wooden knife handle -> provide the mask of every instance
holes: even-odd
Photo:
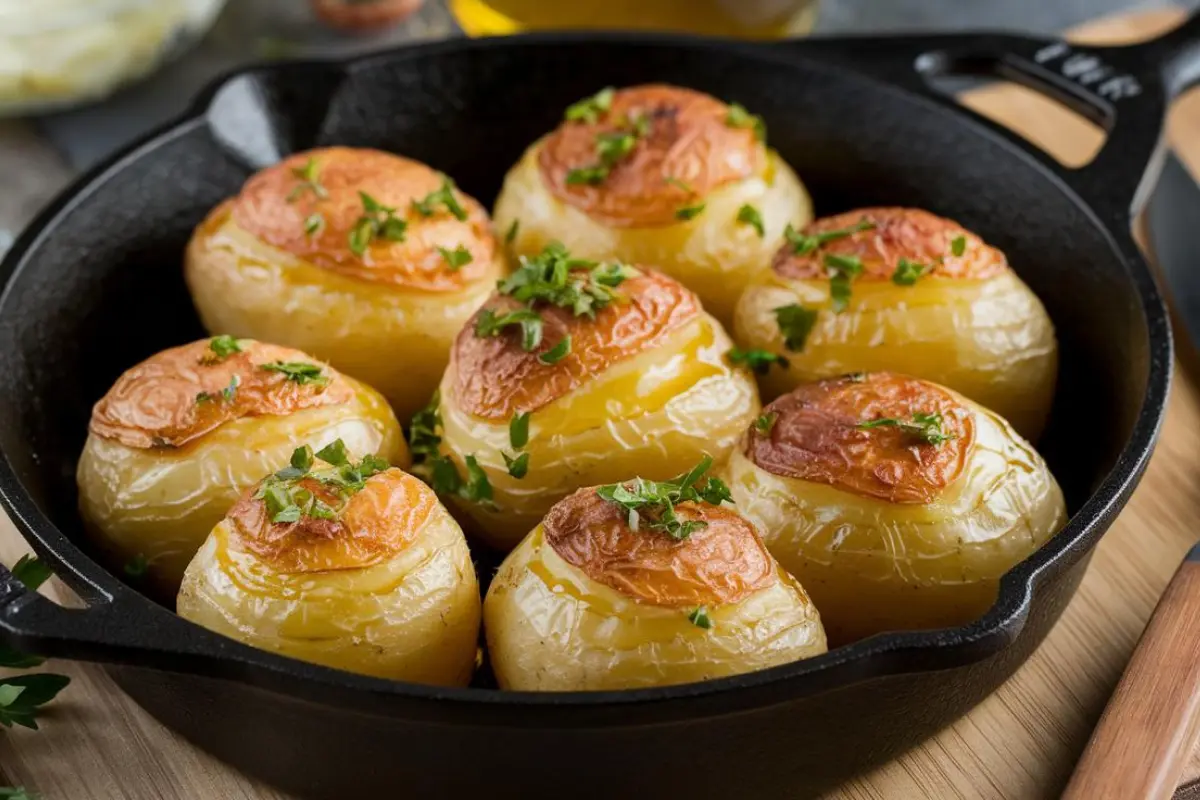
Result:
[[[1171,797],[1195,744],[1200,727],[1200,544],[1190,550],[1159,602],[1110,701],[1104,711],[1063,796],[1064,800],[1153,800]]]

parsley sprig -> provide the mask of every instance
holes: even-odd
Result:
[[[859,422],[855,427],[865,430],[882,427],[894,427],[911,436],[922,443],[936,446],[956,438],[956,436],[943,431],[943,418],[940,413],[920,412],[915,412],[909,422],[896,418],[882,418],[874,420]]]
[[[40,674],[16,676],[0,679],[0,724],[7,728],[16,725],[36,730],[38,726],[36,720],[41,707],[53,699],[71,681],[67,676],[44,673]],[[12,576],[24,584],[27,589],[34,591],[51,576],[52,570],[46,563],[35,557],[26,554],[11,569]],[[30,669],[41,665],[45,660],[39,656],[27,654],[0,644],[0,667],[12,669]]]
[[[331,380],[324,372],[320,365],[304,362],[290,362],[276,361],[259,365],[260,369],[283,374],[286,379],[301,385],[327,386]]]
[[[710,476],[703,486],[697,487],[698,483],[711,467],[714,459],[706,455],[697,465],[687,472],[669,481],[656,482],[638,477],[629,482],[600,486],[596,491],[601,498],[626,510],[628,527],[637,532],[645,519],[646,528],[663,531],[675,540],[685,540],[697,531],[706,527],[708,523],[698,520],[681,520],[676,513],[676,505],[686,502],[701,502],[714,505],[733,500],[728,486],[719,479]]]
[[[523,308],[498,315],[493,309],[483,309],[476,320],[475,333],[477,337],[482,338],[498,336],[509,326],[519,327],[521,332],[522,349],[528,352],[534,351],[541,344],[543,333],[543,320],[536,312],[528,308]]]
[[[511,457],[507,452],[500,452],[510,475],[517,479],[523,479],[527,473],[530,456],[528,452],[521,452],[528,442],[530,412],[518,412],[510,419],[509,428],[510,445],[517,454]]]
[[[902,257],[897,261],[897,266],[891,278],[892,282],[899,286],[914,286],[916,282],[934,269],[935,265],[918,262]]]
[[[236,353],[244,352],[241,341],[235,337],[228,335],[219,335],[210,339],[208,349],[210,353],[201,358],[202,363],[209,364],[221,361]]]
[[[349,249],[357,256],[362,257],[372,242],[379,239],[398,242],[404,242],[406,234],[407,222],[395,215],[396,208],[384,205],[367,193],[359,190],[364,213],[356,220],[348,235]]]
[[[428,404],[414,415],[410,423],[409,432],[409,446],[415,464],[421,464],[440,455],[441,433],[442,422],[440,412],[440,389],[435,391]]]
[[[851,282],[863,272],[863,266],[860,257],[829,253],[825,253],[823,263],[827,270],[830,281],[830,292],[832,307],[836,314],[846,311],[851,295]]]
[[[736,128],[749,128],[753,130],[757,140],[766,143],[766,124],[760,116],[752,114],[744,107],[736,102],[729,106],[725,121],[728,126]]]
[[[335,520],[351,496],[362,490],[369,478],[390,468],[390,464],[383,458],[369,454],[356,463],[351,460],[343,441],[338,439],[315,453],[310,446],[305,445],[294,450],[288,467],[278,471],[263,481],[253,497],[264,501],[273,523],[291,523],[304,517]],[[340,500],[337,507],[330,506],[302,483],[307,480],[315,480],[331,491]],[[313,469],[317,458],[331,465],[327,468]]]
[[[754,428],[761,434],[765,436],[769,435],[773,428],[779,415],[775,412],[766,412],[757,417],[754,423]]]
[[[424,217],[429,217],[437,213],[438,206],[442,206],[459,221],[465,221],[468,217],[468,212],[459,202],[454,193],[456,186],[453,180],[446,175],[442,175],[442,184],[438,189],[431,192],[420,200],[413,200],[411,204],[414,211]]]
[[[328,197],[328,192],[321,184],[319,180],[319,167],[315,158],[310,157],[304,165],[291,170],[292,175],[300,181],[287,196],[287,203],[295,202],[307,192],[311,192],[316,199],[324,199]]]
[[[785,347],[791,352],[799,352],[804,350],[807,340],[818,318],[818,311],[795,304],[790,304],[784,306],[776,307],[773,311],[779,329],[784,338]]]
[[[750,204],[744,204],[739,209],[735,220],[740,223],[749,225],[754,228],[759,238],[765,237],[765,228],[763,219],[759,210],[754,206]]]
[[[615,96],[615,87],[605,87],[594,95],[574,103],[567,108],[564,116],[567,121],[576,121],[593,124],[599,120],[601,116],[608,112]]]
[[[744,350],[736,347],[727,352],[727,359],[734,365],[744,365],[757,374],[764,375],[768,373],[771,366],[777,365],[785,369],[790,365],[786,357],[761,349],[754,349]]]
[[[436,248],[451,271],[456,271],[473,261],[473,256],[464,245],[460,244],[453,250],[440,246]]]
[[[790,224],[785,228],[785,239],[792,245],[794,254],[806,256],[829,242],[847,238],[857,233],[875,229],[876,224],[866,219],[862,219],[855,225],[845,228],[812,234],[805,234],[798,231]]]
[[[650,119],[646,114],[625,120],[630,128],[598,133],[595,138],[595,149],[597,161],[590,165],[569,170],[565,179],[568,185],[584,184],[589,185],[598,185],[606,180],[614,167],[632,153],[638,141],[650,132]]]

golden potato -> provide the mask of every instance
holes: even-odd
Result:
[[[805,385],[769,404],[726,466],[724,473],[739,511],[755,524],[775,559],[802,583],[820,610],[831,644],[839,645],[879,632],[954,626],[975,620],[993,604],[1001,575],[1038,549],[1066,523],[1062,491],[1038,454],[1002,418],[958,394],[928,382],[887,373],[854,375]]]
[[[560,241],[580,258],[651,264],[688,286],[723,325],[730,324],[736,297],[754,274],[762,271],[781,242],[787,225],[803,226],[812,219],[811,202],[799,179],[780,156],[764,144],[762,122],[737,105],[729,106],[701,92],[665,85],[650,85],[603,92],[570,108],[561,127],[533,144],[507,176],[495,208],[497,230],[514,230],[513,253],[533,256],[551,241]]]
[[[1023,436],[1036,440],[1042,429],[1053,399],[1057,367],[1057,346],[1053,326],[1041,302],[1009,267],[1003,254],[954,222],[915,208],[867,208],[819,220],[781,247],[771,267],[748,287],[739,301],[732,333],[742,347],[785,354],[790,366],[767,375],[761,383],[765,397],[773,398],[806,382],[859,370],[892,370],[940,383],[960,392],[1009,420]]]
[[[252,646],[310,662],[379,677],[446,686],[466,686],[475,665],[480,616],[479,588],[463,533],[429,488],[412,476],[370,457],[355,465],[339,441],[316,455],[333,463],[314,462],[311,448],[303,448],[292,458],[292,468],[277,473],[246,493],[215,528],[187,569],[177,600],[178,614],[199,625]]]
[[[320,447],[340,437],[358,452],[376,454],[404,467],[409,458],[399,425],[383,398],[374,390],[319,363],[300,351],[224,336],[162,351],[124,373],[94,408],[85,445],[77,470],[81,514],[91,535],[120,564],[145,559],[152,586],[173,597],[186,566],[210,532],[246,489],[286,458],[301,441]]]
[[[504,561],[484,601],[485,630],[492,665],[501,689],[559,691],[626,689],[693,682],[766,668],[823,653],[827,646],[819,614],[799,583],[776,565],[751,525],[734,511],[712,504],[728,492],[709,483],[699,497],[672,496],[672,505],[613,502],[614,486],[583,489],[556,504],[547,516]],[[635,492],[645,486],[634,480],[621,488]],[[674,485],[678,489],[691,484],[691,475]]]
[[[266,340],[306,351],[380,390],[403,421],[425,404],[443,374],[454,335],[490,292],[507,264],[482,206],[454,188],[451,180],[422,164],[379,151],[338,147],[299,153],[251,177],[238,196],[218,206],[197,229],[186,252],[185,277],[203,324],[211,331]]]
[[[732,344],[719,324],[701,310],[696,297],[679,283],[659,273],[641,268],[581,264],[560,248],[549,248],[541,257],[527,261],[460,333],[440,389],[438,407],[414,422],[413,450],[433,460],[423,465],[438,492],[471,523],[467,528],[495,548],[509,550],[561,499],[582,486],[621,480],[635,473],[662,480],[680,473],[706,453],[723,459],[759,410],[756,386],[748,371],[730,366],[725,357]]]

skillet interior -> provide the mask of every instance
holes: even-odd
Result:
[[[235,192],[250,172],[294,150],[327,143],[379,147],[420,159],[454,176],[465,190],[490,205],[506,170],[534,138],[552,127],[567,104],[608,84],[673,81],[740,103],[766,116],[771,144],[795,167],[814,196],[819,215],[869,204],[917,205],[954,217],[999,247],[1045,303],[1057,327],[1061,350],[1059,389],[1048,431],[1040,446],[1066,493],[1071,511],[1076,513],[1117,463],[1146,397],[1152,349],[1139,288],[1109,236],[1051,173],[1013,145],[941,105],[817,63],[699,45],[667,49],[640,42],[524,40],[520,42],[426,47],[359,62],[349,68],[310,64],[241,75],[215,92],[206,114],[148,142],[107,171],[15,247],[5,266],[16,270],[0,303],[0,448],[37,509],[74,543],[89,553],[76,512],[74,470],[91,406],[122,370],[157,350],[203,335],[183,285],[180,258],[192,228],[214,204]],[[1105,523],[1077,517],[1038,560],[1046,562]],[[1025,657],[1013,652],[991,676],[950,705],[959,710],[981,698]],[[967,643],[976,632],[904,636],[904,645]],[[1002,600],[1011,617],[1024,617],[1025,587],[1009,582]],[[489,713],[515,723],[525,699],[512,700],[513,714],[502,713],[491,696]],[[962,652],[943,663],[931,657],[928,668],[953,667],[972,658]],[[948,708],[930,712],[924,731],[946,721]],[[654,699],[688,696],[681,690],[657,692]],[[857,676],[889,670],[886,662]],[[1056,591],[1068,594],[1079,574]],[[893,735],[898,747],[913,736]],[[219,706],[217,695],[199,694]]]

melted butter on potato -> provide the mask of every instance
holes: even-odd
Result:
[[[614,91],[608,106],[587,119],[567,119],[554,131],[533,144],[508,174],[494,211],[500,231],[519,221],[512,247],[515,255],[531,255],[553,241],[561,241],[578,257],[654,264],[698,293],[706,310],[728,325],[737,296],[753,274],[764,269],[788,225],[802,225],[811,220],[811,203],[798,178],[781,158],[756,137],[754,127],[732,116],[732,108],[704,93],[657,83]],[[606,145],[627,134],[634,135],[627,153],[613,159],[602,180],[578,181],[579,171],[603,165]],[[743,206],[750,206],[761,216],[763,231],[737,218]]]
[[[785,243],[774,256],[771,269],[761,273],[740,297],[733,325],[734,338],[745,348],[761,348],[786,355],[790,366],[767,374],[761,382],[765,396],[773,398],[806,382],[859,370],[892,370],[931,380],[956,390],[1007,418],[1024,435],[1035,440],[1042,430],[1052,402],[1057,368],[1057,346],[1053,326],[1041,302],[1009,267],[1004,254],[954,222],[914,208],[866,208],[819,220],[801,231],[800,239],[854,229],[864,222],[872,226],[819,244],[799,253],[793,243]],[[817,314],[815,323],[802,346],[788,349],[775,310],[796,304]],[[851,294],[846,311],[837,314],[832,303],[829,256],[856,259],[862,273],[850,281]],[[893,279],[903,260],[922,272],[911,285],[898,285]]]
[[[286,458],[300,441],[320,446],[340,438],[358,452],[378,454],[397,464],[408,464],[408,454],[397,421],[383,398],[370,388],[293,349],[236,339],[236,350],[220,357],[213,349],[213,340],[204,340],[161,352],[124,373],[94,408],[87,439],[77,470],[81,512],[90,535],[120,563],[146,558],[154,586],[173,596],[186,566],[212,528],[234,504],[242,490]],[[291,365],[313,373],[305,383],[265,365]]]
[[[821,612],[831,643],[839,645],[879,632],[962,625],[982,615],[994,603],[1000,576],[1033,553],[1066,523],[1063,494],[1040,456],[1002,418],[955,393],[927,382],[885,372],[809,383],[767,405],[763,415],[772,419],[767,431],[752,428],[723,471],[739,511],[756,525],[773,556],[806,587]],[[914,420],[927,413],[940,416],[932,437],[952,437],[934,444],[922,439]],[[879,420],[910,424],[862,427]]]
[[[562,500],[503,563],[487,594],[484,611],[490,658],[499,683],[504,689],[554,691],[625,689],[692,682],[756,670],[820,654],[827,648],[819,614],[799,584],[776,565],[750,524],[731,509],[690,502],[676,506],[680,519],[707,523],[681,541],[644,525],[632,531],[623,510],[586,488]],[[697,609],[702,609],[708,629],[697,624]]]
[[[472,454],[486,474],[494,495],[490,504],[449,498],[471,521],[470,530],[496,549],[510,549],[561,499],[582,486],[625,479],[632,473],[663,480],[680,473],[706,453],[723,458],[758,411],[757,390],[748,372],[730,366],[724,356],[732,344],[717,322],[701,311],[695,296],[672,278],[638,267],[637,275],[616,286],[617,300],[596,312],[595,319],[542,303],[534,305],[543,320],[542,342],[536,350],[524,352],[518,330],[508,329],[498,336],[479,337],[474,320],[461,331],[440,389],[441,451],[463,471],[466,457]],[[528,472],[522,479],[511,476],[503,456],[516,454],[510,442],[509,422],[516,413],[529,413]],[[557,363],[546,364],[540,357],[569,334],[571,351]],[[504,313],[518,307],[510,297],[495,295],[479,313]]]
[[[314,663],[385,678],[449,686],[466,686],[473,672],[480,615],[479,590],[467,546],[459,528],[425,484],[396,468],[371,476],[331,520],[302,516],[293,522],[273,522],[264,500],[248,489],[226,518],[218,523],[187,570],[177,600],[178,613],[197,624],[250,645]],[[298,484],[334,507],[339,501],[335,491],[308,477]]]
[[[506,261],[484,209],[441,175],[421,163],[376,150],[335,147],[298,153],[252,177],[237,196],[219,205],[197,229],[186,254],[185,277],[202,320],[208,329],[271,341],[305,350],[379,389],[404,420],[422,406],[438,383],[453,336],[506,271]]]

